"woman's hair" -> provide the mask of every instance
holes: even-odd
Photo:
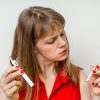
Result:
[[[31,79],[34,83],[34,100],[36,100],[38,98],[39,90],[39,73],[42,73],[41,68],[39,67],[37,59],[35,54],[34,47],[39,38],[43,37],[48,34],[53,34],[56,29],[60,29],[64,28],[65,22],[64,17],[60,14],[54,10],[49,8],[43,7],[36,6],[25,9],[21,12],[21,13],[19,17],[17,26],[16,27],[14,39],[14,43],[12,52],[11,57],[14,59],[19,58],[18,61],[19,65],[24,69],[26,73]],[[69,58],[69,43],[68,46],[68,58],[63,61],[57,63],[58,68],[57,69],[56,71],[58,71],[60,66],[60,64],[64,64],[62,65],[67,69],[68,73],[69,76],[75,85],[77,85],[79,81],[79,70],[74,65],[70,63]],[[30,100],[32,93],[32,88],[28,85],[26,83],[22,78],[21,80],[25,88],[21,88],[27,90],[25,100]],[[20,90],[21,92],[21,89]]]

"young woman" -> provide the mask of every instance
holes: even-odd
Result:
[[[91,100],[91,92],[90,88],[91,87],[92,91],[97,95],[99,95],[100,93],[100,67],[98,66],[95,67],[94,73],[91,78],[90,82],[90,87],[87,81],[86,83],[86,77],[81,68],[71,63],[69,57],[69,47],[68,40],[66,34],[67,34],[64,29],[65,23],[65,21],[62,15],[52,9],[44,7],[34,6],[36,7],[31,7],[22,11],[19,17],[18,23],[15,31],[14,44],[11,56],[14,59],[18,58],[18,62],[19,66],[10,67],[4,74],[1,79],[0,82],[0,88],[1,86],[0,93],[0,100],[12,100],[85,100]],[[34,83],[34,87],[30,87],[27,83],[21,76],[24,72],[31,78],[31,79]]]

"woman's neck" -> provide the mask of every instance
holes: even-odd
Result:
[[[47,62],[40,64],[42,65],[39,64],[42,71],[43,76],[46,78],[47,78],[51,75],[55,75],[56,74],[54,66],[56,64],[52,63],[45,63]]]
[[[41,69],[42,73],[45,78],[47,78],[51,75],[55,75],[56,74],[55,69],[55,62],[46,60],[41,57],[42,56],[38,56],[38,59],[37,57],[39,65]]]

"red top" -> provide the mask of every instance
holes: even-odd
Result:
[[[78,83],[77,87],[75,87],[71,79],[63,74],[65,74],[65,71],[63,70],[64,73],[60,73],[63,71],[61,70],[57,75],[53,88],[49,98],[47,96],[44,83],[41,81],[40,80],[40,85],[39,89],[40,87],[39,99],[37,100],[81,100],[80,93],[80,87]],[[19,94],[19,100],[25,100],[23,99],[25,96],[25,91],[21,91]]]

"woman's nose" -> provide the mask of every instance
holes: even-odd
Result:
[[[59,37],[58,47],[61,48],[65,46],[66,44],[66,40],[61,37]]]

